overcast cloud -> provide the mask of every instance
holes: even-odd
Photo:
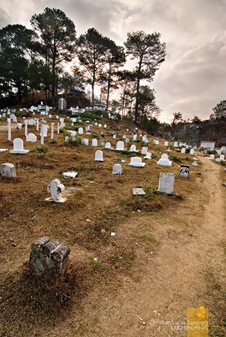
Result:
[[[20,2],[16,0],[0,0],[0,28],[10,24],[22,24],[29,28],[31,16],[43,12],[46,7],[61,9],[74,22],[78,36],[86,32],[89,28],[94,27],[103,35],[112,39],[118,44],[122,45],[126,41],[127,33],[143,29],[146,33],[161,32],[161,41],[166,43],[166,59],[155,76],[154,80],[151,84],[156,91],[157,102],[161,110],[160,120],[168,122],[172,121],[173,113],[181,112],[184,119],[192,119],[195,114],[202,119],[207,119],[212,112],[212,108],[222,100],[226,99],[226,0],[99,0],[37,0],[24,0]]]

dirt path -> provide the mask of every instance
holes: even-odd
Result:
[[[177,215],[182,225],[174,227],[166,224],[157,233],[161,239],[161,243],[157,250],[156,254],[151,254],[143,260],[140,255],[140,266],[142,277],[135,279],[128,277],[121,277],[117,284],[117,289],[112,288],[110,294],[111,285],[106,285],[106,289],[97,289],[83,302],[83,309],[84,323],[88,324],[82,335],[96,337],[104,336],[145,337],[156,336],[160,337],[173,336],[186,336],[186,332],[183,328],[183,324],[186,324],[186,309],[192,307],[198,307],[206,304],[205,296],[207,289],[206,285],[209,268],[217,273],[219,277],[223,277],[223,251],[221,246],[225,221],[225,208],[223,196],[224,191],[220,179],[219,174],[223,167],[205,158],[200,158],[203,165],[202,175],[197,180],[199,191],[197,196],[189,199],[184,208],[179,210]],[[181,330],[175,330],[177,325],[168,321],[179,321],[182,326]],[[151,220],[147,217],[143,217],[136,221],[142,221],[144,225]],[[186,219],[185,228],[182,219]],[[211,319],[211,308],[208,308],[210,313]],[[75,336],[80,336],[78,332]]]

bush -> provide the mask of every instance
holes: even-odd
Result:
[[[182,159],[181,158],[177,156],[171,155],[170,157],[170,161],[171,160],[175,162],[180,163],[182,162]]]
[[[148,199],[153,199],[155,196],[154,191],[154,187],[152,185],[146,184],[145,184],[143,188],[146,194],[145,197]]]
[[[49,150],[47,146],[45,145],[38,145],[35,149],[35,151],[39,154],[46,154],[48,151]]]

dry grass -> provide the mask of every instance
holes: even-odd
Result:
[[[70,315],[71,306],[79,307],[80,301],[98,284],[107,280],[117,278],[120,273],[126,274],[130,272],[141,250],[147,253],[158,249],[161,240],[152,233],[153,225],[163,220],[172,223],[178,223],[173,211],[185,206],[186,199],[196,191],[196,175],[200,169],[193,168],[189,180],[179,178],[179,164],[175,162],[171,168],[157,166],[156,162],[165,148],[161,145],[149,144],[149,150],[155,154],[156,159],[147,162],[145,168],[135,168],[128,165],[131,155],[104,149],[104,163],[94,162],[95,147],[82,145],[76,146],[63,143],[63,134],[55,135],[57,143],[53,144],[46,140],[47,153],[36,152],[37,143],[25,143],[25,148],[31,151],[25,155],[14,155],[4,152],[0,154],[1,163],[9,162],[15,165],[18,177],[11,180],[0,177],[1,188],[0,195],[1,241],[1,282],[4,331],[2,337],[18,336],[18,331],[22,331],[19,336],[43,336],[46,326],[54,326]],[[65,276],[55,287],[51,288],[38,284],[26,273],[26,265],[28,261],[31,243],[42,236],[47,236],[59,240],[71,248],[71,263]],[[170,172],[176,174],[175,193],[180,194],[181,198],[170,197],[156,194],[152,198],[132,196],[132,187],[143,187],[151,185],[156,192],[160,172]],[[64,204],[56,204],[44,201],[48,197],[47,186],[53,178],[59,178],[67,189],[74,188],[74,192]],[[103,141],[111,141],[113,148],[128,126],[131,130],[133,126],[121,123],[117,135],[117,140],[113,140],[110,134],[110,128],[104,131]],[[144,228],[141,224],[131,228],[130,223],[134,218],[139,218],[140,214],[150,217],[150,226]],[[127,160],[123,165],[123,174],[119,176],[112,175],[112,168],[116,159]],[[0,148],[12,149],[12,142],[8,142],[6,130],[1,129],[0,140]],[[63,179],[62,172],[74,169],[79,175],[74,179]],[[19,137],[24,139],[23,130],[12,129],[12,138]],[[192,155],[182,162],[189,165]],[[97,126],[91,129],[97,133],[101,132]],[[113,122],[112,128],[117,129],[118,122]],[[37,133],[33,127],[29,127],[29,132]],[[142,143],[138,141],[137,148],[141,149]],[[177,158],[181,155],[172,151]],[[115,232],[116,236],[112,237],[110,232]]]

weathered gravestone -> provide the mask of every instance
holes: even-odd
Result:
[[[39,279],[44,283],[46,282],[52,284],[54,284],[59,278],[63,276],[66,270],[69,260],[70,248],[67,246],[60,243],[59,241],[51,239],[48,237],[43,237],[32,243],[31,248],[29,263],[29,270],[33,275],[35,277]]]
[[[188,178],[189,176],[189,170],[190,172],[189,166],[185,165],[180,165],[180,171],[179,176],[183,178]]]
[[[3,177],[9,178],[13,178],[16,177],[16,170],[14,165],[10,163],[5,163],[1,165],[0,166],[0,175]]]
[[[62,184],[61,184],[59,179],[53,179],[50,183],[47,188],[47,191],[51,194],[51,198],[46,199],[57,203],[61,203],[65,201],[66,199],[62,197],[61,192],[63,192],[65,188],[66,187]]]
[[[158,192],[166,193],[167,194],[173,194],[174,188],[175,175],[171,173],[160,173],[159,184],[158,188]]]

